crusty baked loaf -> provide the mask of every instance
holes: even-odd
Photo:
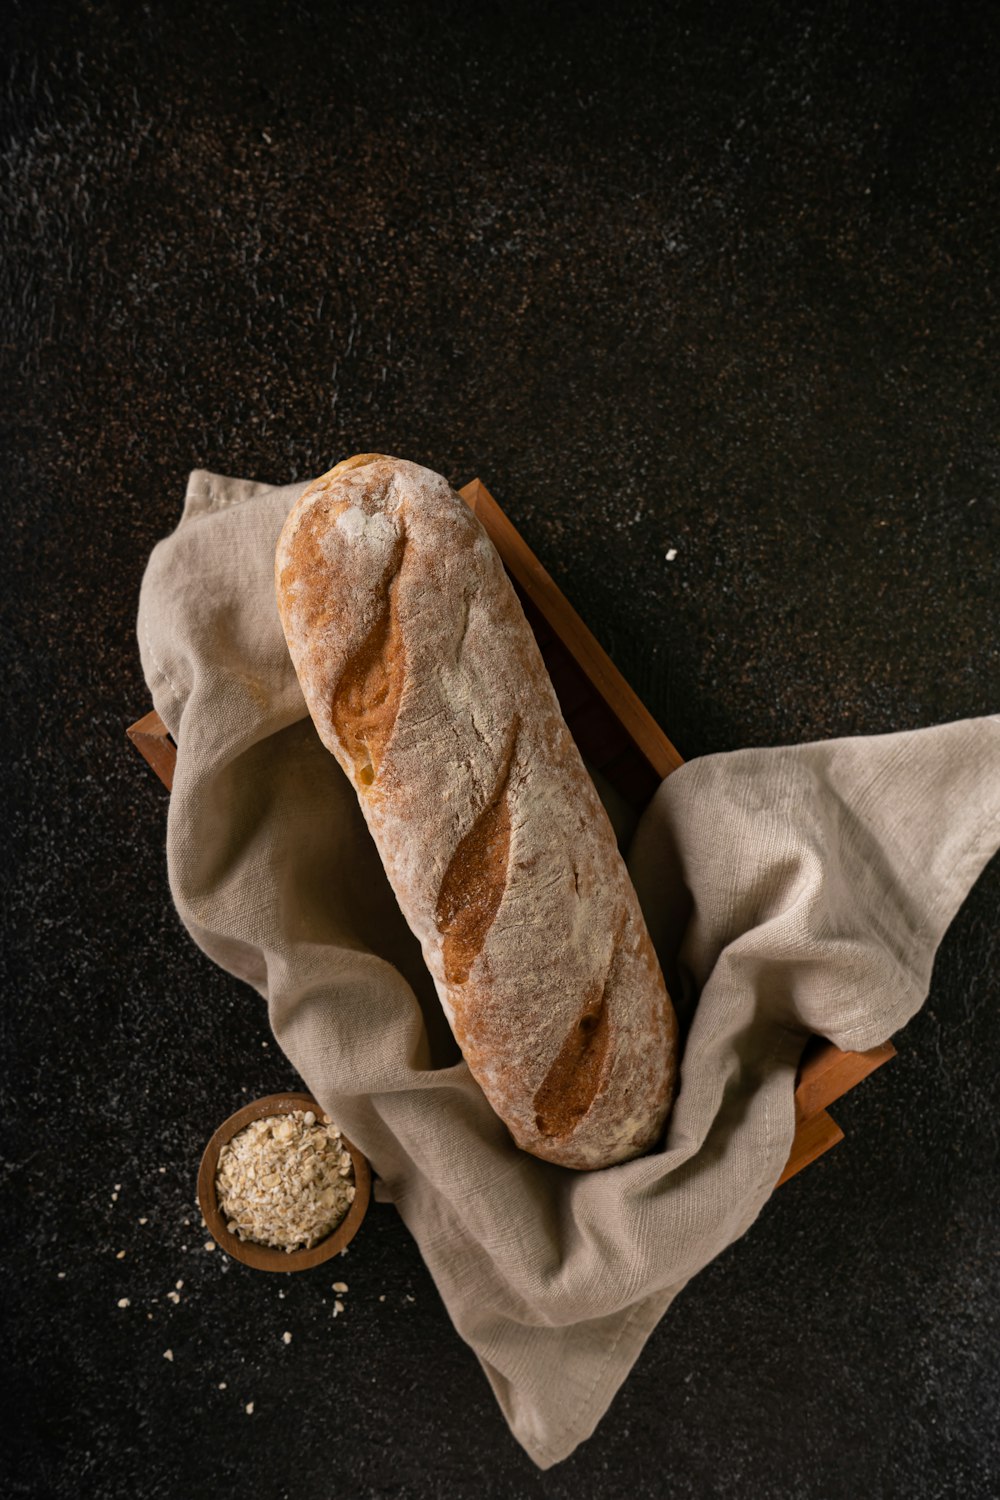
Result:
[[[289,650],[320,737],[352,781],[405,918],[418,938],[458,1045],[491,1105],[524,1150],[569,1167],[592,1170],[639,1155],[658,1140],[673,1096],[677,1021],[609,820],[567,728],[533,635],[498,556],[479,522],[441,476],[410,462],[365,453],[344,461],[308,487],[287,519],[276,553],[276,595]]]

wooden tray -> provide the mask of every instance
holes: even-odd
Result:
[[[635,813],[641,812],[662,780],[682,764],[682,758],[552,580],[480,480],[474,479],[459,492],[483,525],[500,554],[537,639],[569,727],[585,760],[606,778]],[[789,1159],[779,1181],[779,1186],[844,1138],[826,1108],[896,1054],[891,1042],[862,1053],[844,1052],[817,1037],[808,1044],[801,1063],[795,1095],[797,1127]],[[169,790],[172,784],[177,749],[155,710],[129,727],[126,733]]]

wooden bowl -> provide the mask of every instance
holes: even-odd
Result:
[[[318,1121],[324,1118],[324,1110],[305,1093],[286,1093],[263,1097],[245,1106],[228,1118],[213,1134],[204,1151],[198,1175],[197,1193],[202,1215],[215,1242],[231,1257],[256,1269],[285,1273],[306,1270],[323,1263],[346,1247],[354,1237],[369,1206],[371,1190],[371,1172],[367,1160],[347,1138],[342,1135],[343,1144],[352,1157],[356,1192],[347,1214],[330,1234],[312,1247],[289,1252],[246,1240],[230,1233],[218,1205],[216,1194],[216,1177],[221,1147],[253,1121],[298,1110],[313,1111]]]

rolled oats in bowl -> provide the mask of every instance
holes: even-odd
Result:
[[[291,1252],[312,1248],[332,1232],[346,1216],[356,1195],[354,1164],[337,1127],[324,1116],[320,1120],[312,1110],[298,1109],[252,1120],[220,1147],[215,1179],[215,1193],[219,1211],[229,1233],[242,1241]]]

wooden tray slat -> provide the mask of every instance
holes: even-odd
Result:
[[[480,480],[475,479],[458,491],[484,526],[505,564],[535,635],[569,726],[583,756],[604,775],[635,809],[643,809],[663,779],[682,764],[682,758],[538,561]],[[799,1125],[779,1186],[844,1138],[842,1132],[825,1108],[896,1054],[891,1042],[863,1053],[841,1051],[828,1042],[814,1038],[805,1051],[797,1082],[795,1101]],[[168,789],[172,788],[177,749],[159,715],[153,710],[127,729],[128,737]]]
[[[562,642],[566,645],[602,698],[614,706],[616,715],[631,739],[663,779],[682,764],[681,757],[605,652],[479,479],[475,479],[459,491],[485,528],[512,576],[544,615]]]
[[[844,1052],[829,1042],[816,1038],[809,1044],[800,1068],[795,1100],[799,1118],[807,1118],[823,1110],[896,1055],[896,1049],[890,1041],[865,1052]]]
[[[781,1186],[791,1178],[844,1138],[844,1133],[832,1118],[823,1110],[811,1117],[799,1122],[788,1161],[776,1185]]]
[[[165,725],[157,712],[153,710],[126,729],[127,736],[139,752],[147,761],[168,790],[172,789],[176,758],[176,747]]]

